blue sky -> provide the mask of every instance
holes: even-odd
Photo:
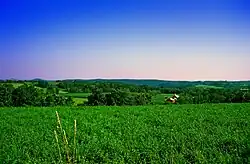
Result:
[[[245,0],[202,0],[170,0],[123,0],[83,0],[79,1],[69,0],[16,1],[10,0],[0,1],[0,78],[9,78],[28,79],[37,78],[54,79],[77,78],[135,78],[177,80],[249,80],[250,60],[250,3]]]

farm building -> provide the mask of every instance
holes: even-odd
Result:
[[[177,103],[176,102],[179,97],[179,95],[175,94],[171,97],[165,97],[165,101],[173,103]]]

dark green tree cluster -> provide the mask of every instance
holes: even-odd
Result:
[[[183,104],[193,104],[212,103],[243,103],[250,102],[250,94],[249,90],[241,90],[236,88],[230,89],[221,89],[211,88],[207,88],[191,87],[193,88],[188,88],[183,91],[180,95],[180,98],[178,99],[178,103]]]
[[[15,89],[14,89],[13,85],[9,84],[0,84],[0,106],[12,106],[13,104],[12,98],[12,94]]]
[[[57,106],[72,105],[73,101],[71,97],[64,97],[59,95],[54,92],[47,92],[43,90],[45,89],[39,89],[31,85],[24,84],[19,87],[15,88],[10,84],[0,84],[0,106],[13,106],[17,107],[22,106]]]
[[[123,90],[117,89],[119,90],[114,89],[109,93],[105,93],[100,90],[102,89],[95,88],[90,96],[88,96],[88,101],[86,105],[95,106],[99,105],[106,106],[117,106],[142,105],[146,105],[151,103],[152,95],[148,93],[135,93],[127,92]]]
[[[49,87],[49,85],[48,81],[44,80],[38,80],[36,86],[41,88],[45,88]]]
[[[170,94],[179,94],[183,92],[184,88],[166,88],[162,87],[158,90],[160,90],[160,93],[168,94],[172,93]]]
[[[123,90],[125,89],[130,92],[134,92],[141,93],[150,92],[155,89],[154,87],[150,87],[146,85],[139,85],[141,86],[129,84],[118,83],[112,82],[114,83],[108,82],[84,82],[66,81],[58,81],[56,85],[57,85],[57,87],[65,90],[70,93],[74,93],[81,92],[88,93],[92,92],[93,89],[96,88],[102,89],[102,92],[110,92],[114,89],[116,90],[123,89]]]
[[[250,86],[250,81],[176,81],[156,80],[151,80],[121,79],[116,79],[118,80],[112,79],[108,79],[110,80],[105,79],[101,79],[83,80],[79,80],[75,79],[77,80],[61,80],[53,81],[57,83],[80,85],[83,84],[93,85],[91,84],[98,83],[113,83],[121,85],[140,86],[148,86],[156,88],[184,88],[191,87],[199,85],[211,86],[225,88],[233,88],[240,87],[244,85],[246,85]],[[25,80],[21,80],[9,79],[7,80],[0,80],[0,83],[13,83],[34,82],[38,83],[40,81],[45,81],[41,79]],[[92,90],[88,91],[91,92],[91,91]]]

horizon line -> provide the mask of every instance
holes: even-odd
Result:
[[[148,78],[67,78],[51,79],[41,78],[25,79],[7,78],[5,79],[0,79],[1,80],[13,80],[26,81],[30,81],[38,79],[48,81],[55,81],[72,80],[145,80],[150,81],[148,80],[165,81],[181,81],[190,82],[194,82],[201,81],[199,82],[212,81],[218,81],[233,82],[250,81],[250,79],[236,79],[232,80],[226,79],[192,79],[194,80],[189,79],[183,80],[185,79],[166,79]]]

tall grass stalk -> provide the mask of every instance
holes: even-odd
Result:
[[[61,134],[62,141],[62,145],[64,145],[64,149],[63,153],[64,151],[67,159],[66,162],[67,163],[76,163],[77,161],[77,157],[76,159],[77,154],[76,151],[77,153],[76,146],[76,120],[74,120],[74,143],[73,150],[70,150],[70,149],[66,133],[64,129],[62,127],[61,121],[59,115],[57,111],[56,110],[57,123],[57,125],[58,123],[57,128],[60,129],[60,133],[59,134]],[[59,154],[60,162],[62,162],[62,156],[63,154],[61,152],[60,146],[59,144],[58,135],[56,131],[57,130],[54,130],[54,134],[55,136],[58,149]],[[72,154],[72,156],[69,155]],[[70,153],[71,152],[73,153]]]
[[[54,131],[55,137],[57,144],[59,154],[60,162],[62,162],[62,158],[59,144],[58,137],[55,129]]]
[[[77,132],[76,125],[76,120],[74,120],[74,152],[73,156],[74,158],[73,159],[75,163],[76,161],[77,154],[76,149],[76,130]]]
[[[69,152],[69,148],[67,139],[66,134],[64,129],[63,132],[64,144],[65,148],[68,162],[71,163],[70,161]]]

